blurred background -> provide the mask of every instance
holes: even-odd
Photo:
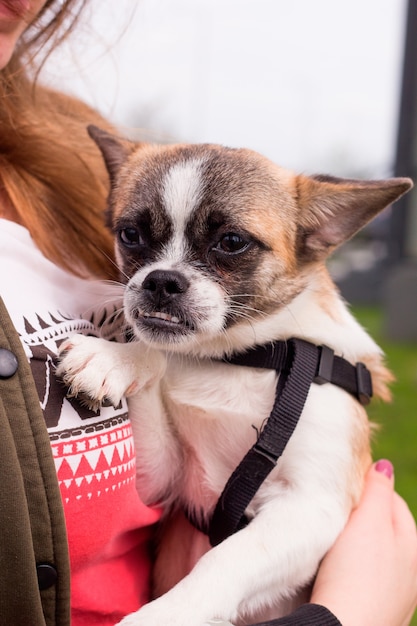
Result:
[[[167,0],[91,0],[80,27],[68,42],[51,56],[43,71],[42,80],[83,98],[118,125],[121,131],[130,137],[162,142],[214,142],[257,150],[281,165],[305,173],[323,173],[356,178],[377,178],[395,175],[417,177],[417,2],[410,0]],[[375,456],[394,460],[397,487],[417,514],[417,200],[414,190],[385,212],[334,256],[328,267],[355,314],[381,344],[396,378],[393,404],[371,406],[371,416],[382,427],[375,439]]]
[[[122,126],[144,127],[158,140],[207,141],[254,148],[284,166],[304,171],[331,171],[335,174],[380,176],[391,173],[394,162],[406,12],[406,0],[259,0],[117,0],[90,0],[90,11],[83,14],[84,25],[58,54],[54,53],[47,68],[52,81],[78,94]]]
[[[43,79],[83,98],[121,127],[128,136],[159,141],[216,142],[236,147],[245,146],[261,152],[279,164],[306,173],[323,173],[358,178],[414,175],[409,137],[412,115],[405,116],[408,126],[404,129],[410,154],[399,154],[398,142],[403,94],[407,25],[412,24],[411,49],[417,39],[415,2],[404,0],[252,0],[136,0],[90,0],[89,9],[83,16],[82,28],[47,63]],[[410,303],[398,297],[398,275],[386,283],[394,264],[407,257],[417,258],[417,211],[401,206],[393,214],[388,209],[332,260],[331,271],[349,300],[365,304],[388,300],[385,323],[391,337],[417,340],[417,293]],[[408,282],[417,279],[401,273],[405,294],[410,297]],[[414,105],[414,86],[406,104]]]

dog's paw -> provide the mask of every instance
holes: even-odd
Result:
[[[143,607],[137,612],[127,616],[116,626],[203,626],[203,621],[190,620],[184,617],[183,613],[178,614],[173,606],[170,610],[161,610],[161,607],[157,606],[158,601],[154,601]]]
[[[60,360],[56,370],[56,374],[68,388],[67,397],[76,397],[91,409],[98,410],[102,404],[108,402],[117,407],[127,390],[124,385],[114,381],[114,373],[118,371],[117,358],[117,345],[95,337],[88,337],[80,335],[75,335],[60,346],[59,354]]]
[[[94,337],[88,337],[81,335],[75,335],[61,345],[59,353],[61,358],[55,374],[68,386],[68,397],[77,397],[91,409],[97,410],[106,402],[118,407],[123,397],[134,395],[142,387],[162,371],[163,363],[161,355],[156,353],[141,355],[139,343],[121,344]]]
[[[176,617],[172,615],[172,614],[164,618],[163,616],[159,617],[155,620],[147,618],[143,618],[140,614],[143,609],[140,612],[131,614],[126,617],[115,626],[234,626],[232,622],[215,619],[202,622],[193,620],[189,621],[180,616]]]
[[[216,624],[220,626],[234,626],[231,622],[215,619],[211,616],[210,618],[204,615],[207,609],[198,606],[185,600],[179,604],[175,602],[167,601],[164,596],[151,602],[143,607],[137,612],[127,616],[116,626],[210,626]]]

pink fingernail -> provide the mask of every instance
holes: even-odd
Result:
[[[375,465],[375,470],[378,472],[383,474],[389,478],[393,477],[394,469],[392,464],[389,460],[383,459],[378,461]]]

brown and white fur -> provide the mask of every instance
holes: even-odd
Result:
[[[218,357],[277,339],[296,337],[329,346],[352,363],[365,362],[372,374],[375,395],[388,400],[389,372],[385,369],[380,349],[349,313],[325,267],[325,259],[338,246],[412,186],[411,180],[359,181],[298,175],[277,166],[253,151],[209,145],[149,145],[127,142],[92,127],[89,131],[102,151],[111,179],[108,218],[116,239],[117,257],[125,287],[124,311],[137,341],[119,345],[94,338],[74,336],[65,347],[60,371],[74,393],[85,393],[99,403],[106,396],[116,405],[124,394],[130,395],[130,410],[137,450],[137,477],[139,493],[147,503],[164,503],[168,526],[162,536],[155,572],[156,595],[164,594],[122,621],[123,626],[199,626],[211,618],[222,618],[239,624],[253,622],[268,608],[276,617],[289,610],[312,580],[322,557],[334,542],[360,497],[365,473],[370,464],[370,427],[364,408],[346,392],[330,384],[312,385],[299,423],[280,460],[251,503],[247,513],[252,519],[249,525],[209,551],[208,540],[184,519],[184,508],[207,519],[231,473],[254,442],[273,405],[276,373],[217,362]]]

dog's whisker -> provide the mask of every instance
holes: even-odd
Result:
[[[107,285],[119,288],[122,290],[126,287],[125,286],[120,280],[112,279],[107,279],[102,282]]]
[[[229,307],[230,312],[235,316],[252,320],[256,314],[256,317],[265,317],[268,315],[260,309],[239,303],[232,302]]]
[[[94,247],[99,252],[100,252],[102,256],[106,259],[119,271],[120,271],[120,269],[117,263],[114,258],[104,251],[102,247],[97,245],[96,245],[94,241],[90,241],[90,245]]]

